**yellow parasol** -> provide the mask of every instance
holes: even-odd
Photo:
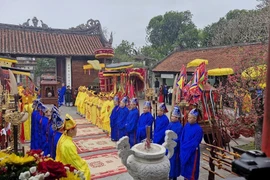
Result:
[[[257,85],[260,85],[258,86],[264,89],[266,86],[266,76],[267,66],[265,63],[264,65],[260,65],[253,67],[251,67],[243,71],[241,75],[243,78],[247,78],[247,79],[249,78],[255,80],[253,79],[257,79],[260,83]]]
[[[201,63],[205,62],[205,64],[208,64],[208,60],[202,59],[195,59],[193,60],[187,64],[187,68],[192,67],[196,67],[200,65]]]
[[[234,72],[232,68],[216,68],[214,69],[208,70],[208,75],[211,76],[223,76],[227,75],[234,74]]]
[[[241,75],[242,75],[243,78],[248,78],[255,79],[262,76],[262,75],[264,76],[266,75],[267,65],[259,65],[255,67],[251,67],[243,71]]]
[[[83,69],[86,70],[94,69],[95,70],[100,70],[105,67],[105,64],[100,64],[98,60],[88,60],[87,62],[88,64],[83,66]]]

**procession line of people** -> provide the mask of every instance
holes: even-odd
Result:
[[[167,111],[165,103],[161,103],[158,107],[156,120],[151,113],[151,102],[145,100],[143,107],[143,111],[140,115],[139,108],[139,104],[137,98],[128,99],[128,97],[124,97],[120,100],[118,96],[111,93],[101,93],[97,94],[96,92],[89,90],[85,87],[81,86],[75,104],[79,113],[89,121],[110,134],[112,141],[117,141],[124,136],[128,136],[130,145],[131,147],[138,143],[140,143],[146,139],[146,128],[150,126],[151,127],[151,131],[150,135],[153,142],[161,145],[164,143],[165,133],[166,130],[173,130],[179,137],[174,141],[178,144],[175,148],[174,154],[170,160],[171,166],[169,177],[172,179],[176,179],[181,175],[188,179],[199,179],[200,150],[199,146],[203,136],[203,130],[197,122],[200,112],[198,109],[191,110],[188,117],[188,123],[183,127],[180,121],[182,115],[178,106],[175,106],[172,112],[172,115],[170,121],[166,115]],[[155,128],[153,126],[155,120]]]
[[[77,125],[70,115],[66,115],[65,119],[61,118],[59,111],[56,107],[50,109],[38,100],[33,101],[33,111],[31,115],[31,137],[30,150],[42,150],[45,156],[50,155],[50,157],[65,164],[68,164],[74,167],[78,170],[84,173],[85,180],[91,179],[89,166],[85,160],[84,160],[78,155],[76,146],[71,139],[76,136],[77,130]]]

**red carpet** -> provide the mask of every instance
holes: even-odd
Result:
[[[73,120],[75,120],[75,122],[79,125],[92,125],[92,126],[94,125],[90,123],[87,119],[83,118],[78,118]]]
[[[82,126],[78,126],[77,129],[77,133],[76,137],[83,136],[89,136],[94,135],[105,134],[105,132],[102,132],[104,131],[95,126],[86,126],[88,127]]]
[[[81,153],[90,152],[102,150],[115,149],[116,147],[116,143],[111,141],[111,139],[107,136],[104,137],[92,138],[79,139],[73,140],[75,144],[77,147],[78,153]]]
[[[94,155],[83,157],[87,162],[89,164],[91,173],[91,179],[94,180],[96,179],[114,175],[122,173],[127,172],[126,167],[121,163],[121,159],[118,157],[118,153],[116,152],[109,152],[111,153],[106,153],[102,154]]]

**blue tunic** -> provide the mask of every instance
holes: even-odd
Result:
[[[118,135],[119,139],[126,135],[126,131],[125,127],[126,121],[129,111],[127,107],[123,107],[123,108],[120,107],[118,111],[117,124],[118,131]]]
[[[153,142],[161,145],[164,143],[165,132],[167,127],[169,123],[169,121],[168,117],[164,114],[161,116],[157,116],[156,118],[156,122],[154,132]]]
[[[180,122],[179,121],[177,122],[170,122],[166,129],[166,130],[170,130],[174,131],[177,135],[178,136],[176,140],[175,138],[175,141],[177,144],[175,148],[174,149],[174,153],[170,160],[170,169],[169,178],[176,178],[180,176],[181,169],[180,168],[180,160],[179,156],[180,146],[180,140],[182,132],[182,126]]]
[[[49,140],[49,136],[51,125],[51,123],[47,117],[43,116],[42,118],[41,125],[41,148],[44,153],[44,154],[46,157],[49,153],[50,155],[50,147]]]
[[[34,110],[31,115],[31,137],[30,148],[31,150],[35,149],[35,150],[39,149],[39,145],[38,141],[39,141],[38,137],[39,133],[38,132],[39,128],[38,124],[39,126],[39,119],[41,118],[39,114],[39,111],[38,110]]]
[[[200,148],[199,146],[201,142],[203,135],[203,131],[199,124],[195,123],[196,124],[191,124],[187,123],[183,129],[183,130],[180,142],[181,142],[180,147],[181,170],[181,175],[187,179],[191,179],[192,177],[196,180],[199,178],[199,173],[200,153]],[[195,169],[194,168],[194,164],[196,164]]]
[[[119,106],[115,106],[112,111],[112,112],[110,116],[110,120],[111,134],[111,139],[115,141],[118,141],[119,140],[118,136],[117,121]]]
[[[51,145],[51,156],[54,160],[56,156],[56,152],[57,144],[59,140],[62,135],[62,132],[56,131],[54,131],[53,134]]]
[[[130,110],[128,115],[127,118],[126,122],[126,126],[125,126],[127,134],[129,138],[129,142],[131,147],[135,145],[136,143],[136,135],[137,125],[139,117],[139,112],[137,108]]]
[[[58,102],[59,106],[63,105],[64,103],[66,90],[66,86],[62,86],[61,90],[59,92],[59,97]]]
[[[147,126],[151,126],[151,134],[152,136],[152,131],[153,117],[151,113],[149,112],[145,113],[142,113],[140,117],[138,122],[136,135],[137,143],[140,143],[142,140],[146,139],[146,128]]]

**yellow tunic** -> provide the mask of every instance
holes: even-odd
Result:
[[[97,111],[97,121],[96,125],[100,128],[101,128],[101,109],[103,105],[103,100],[99,99],[98,101],[97,108],[98,106]]]
[[[92,124],[96,124],[97,122],[97,107],[99,98],[96,96],[95,96],[92,101],[91,116],[91,118]]]
[[[23,108],[24,108],[24,112],[25,111],[28,113],[28,117],[26,121],[23,123],[24,129],[24,134],[25,140],[30,141],[31,137],[31,121],[32,107],[32,103],[30,104],[25,104]]]
[[[80,98],[82,93],[83,92],[79,91],[76,98],[75,103],[76,108],[77,106],[77,112],[79,112],[79,108]]]
[[[104,118],[103,125],[103,129],[110,133],[111,132],[110,123],[110,116],[112,111],[114,107],[114,103],[113,100],[108,100],[107,103],[107,107],[106,111],[107,110]]]
[[[94,98],[95,97],[91,95],[89,98],[88,107],[88,111],[87,109],[88,113],[88,118],[87,116],[88,122],[89,120],[92,124],[91,114],[92,110],[92,102]]]
[[[72,140],[72,138],[64,134],[63,134],[59,140],[57,144],[56,155],[56,161],[59,161],[63,163],[64,164],[70,164],[76,168],[77,169],[83,172],[86,180],[90,180],[91,178],[89,166],[88,166],[87,162],[80,157],[77,152],[77,149],[75,145]]]
[[[104,131],[105,130],[104,127],[104,121],[106,114],[108,104],[108,100],[104,101],[104,99],[102,105],[100,112],[100,120],[99,118],[100,124],[100,129],[101,127]]]
[[[83,92],[82,94],[82,98],[80,106],[81,104],[80,109],[81,107],[81,114],[85,116],[85,111],[86,105],[85,101],[87,97],[88,96],[86,92]]]

